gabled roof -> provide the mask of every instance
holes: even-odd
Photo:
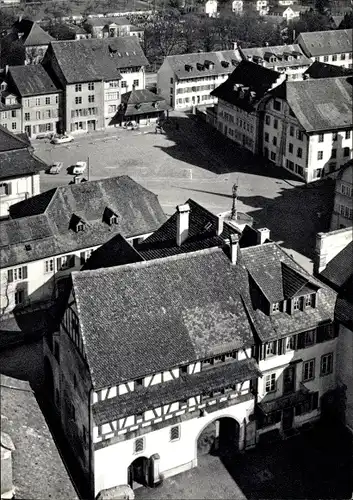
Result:
[[[0,125],[0,153],[5,152],[22,149],[27,149],[29,144],[25,142],[6,128]]]
[[[85,353],[94,388],[98,389],[140,377],[199,359],[249,346],[254,343],[252,330],[238,285],[238,272],[222,250],[215,248],[161,259],[94,271],[82,271],[71,274]]]
[[[23,40],[24,46],[36,46],[47,45],[55,39],[46,32],[35,22],[24,19],[26,20],[16,21],[13,25],[13,30],[18,33],[24,33]]]
[[[302,126],[308,132],[316,132],[328,130],[335,130],[339,129],[352,128],[352,89],[353,77],[336,77],[334,78],[312,79],[300,81],[288,81],[284,82],[277,88],[271,91],[271,94],[280,96],[286,99],[291,109]]]
[[[352,52],[352,36],[353,32],[352,29],[345,29],[343,30],[339,30],[321,31],[302,33],[298,36],[296,41],[301,47],[305,54],[309,57]]]
[[[227,51],[204,52],[167,56],[165,60],[168,62],[177,79],[185,79],[200,78],[212,75],[225,74],[231,73],[235,66],[237,64],[242,60],[239,50],[225,50]],[[208,61],[213,63],[213,67],[204,65]],[[192,67],[190,71],[186,70],[186,66]]]
[[[241,49],[243,53],[246,58],[251,58],[254,62],[258,62],[252,58],[258,58],[262,59],[265,66],[269,65],[278,64],[282,66],[287,66],[285,65],[293,66],[297,65],[301,66],[312,63],[311,59],[305,56],[298,44],[292,44],[290,45],[274,46],[258,47]],[[264,60],[265,53],[268,52],[276,57],[276,62],[274,63]],[[287,61],[284,56],[293,56],[291,61]]]
[[[41,64],[35,65],[13,66],[9,66],[9,74],[18,92],[21,97],[45,94],[57,93],[59,91],[50,77]]]
[[[52,42],[49,48],[49,53],[53,53],[64,76],[68,84],[72,83],[105,80],[116,80],[121,78],[120,69],[139,66],[146,66],[148,62],[136,37],[128,37],[121,37],[101,39],[93,39],[62,41]]]
[[[325,63],[317,61],[314,61],[311,65],[303,74],[311,78],[328,78],[346,76],[353,74],[353,69],[344,68],[344,67]]]
[[[223,231],[221,235],[217,237],[217,227],[218,217],[191,199],[185,202],[190,206],[188,238],[178,247],[176,240],[177,230],[177,211],[156,231],[139,245],[137,249],[141,256],[146,260],[165,257],[213,247],[222,247],[225,239],[229,238],[230,234],[237,234],[237,231],[225,223]]]
[[[165,221],[165,216],[156,196],[126,175],[114,178],[110,178],[59,187],[43,193],[11,206],[10,211],[11,220],[0,222],[0,229],[3,233],[1,238],[2,246],[0,252],[0,258],[3,267],[14,265],[74,251],[79,249],[100,246],[116,234],[120,233],[129,238],[153,232]],[[70,222],[74,214],[85,222],[84,231],[76,232],[70,228]],[[102,218],[107,207],[117,215],[117,223],[110,225]],[[19,238],[13,234],[16,229],[16,224],[22,224]],[[31,243],[31,250],[27,252],[23,242]],[[43,232],[37,230],[36,225],[42,228]]]
[[[135,90],[135,89],[126,93],[121,96],[121,101],[124,105],[123,110],[123,115],[126,116],[143,115],[149,113],[155,113],[159,111],[168,110],[173,109],[167,103],[164,97],[159,96],[155,94],[147,89]]]
[[[242,60],[237,67],[224,83],[211,92],[211,95],[246,110],[252,110],[256,102],[264,96],[282,75],[278,72],[264,67],[253,62]],[[248,89],[248,93],[242,97],[240,88],[236,90],[234,87],[237,83]],[[256,95],[251,99],[249,92],[253,91]]]
[[[325,268],[320,274],[323,278],[337,289],[341,290],[353,299],[353,241],[349,242],[342,250],[329,261]]]
[[[92,254],[86,262],[82,269],[83,270],[91,270],[112,267],[119,265],[132,264],[130,263],[141,262],[144,260],[138,252],[121,234],[118,234],[112,238],[92,253]]]

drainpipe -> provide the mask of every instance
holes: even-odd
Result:
[[[94,474],[93,476],[94,462],[94,453],[92,453],[93,441],[92,437],[93,433],[92,416],[93,392],[93,390],[92,385],[89,391],[88,401],[89,417],[89,450],[89,483],[90,487],[89,488],[91,492],[92,494],[93,492],[93,498],[95,497]]]

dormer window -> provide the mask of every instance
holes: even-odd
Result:
[[[84,225],[83,221],[79,221],[76,225],[76,229],[75,227],[76,232],[80,232],[84,231]]]
[[[294,297],[293,300],[293,311],[297,311],[300,310],[300,298],[298,297]]]
[[[74,214],[73,214],[71,218],[70,225],[70,229],[71,229],[77,233],[85,230],[85,226],[86,224],[84,220],[78,216]]]
[[[314,307],[315,303],[315,294],[306,294],[304,298],[304,302],[305,308],[310,307]]]
[[[276,353],[276,345],[277,345],[275,341],[274,342],[270,342],[266,344],[266,348],[265,351],[266,357],[274,356]]]
[[[272,313],[275,313],[280,311],[280,302],[276,302],[272,304]]]
[[[118,215],[110,209],[111,208],[106,207],[103,214],[103,221],[107,223],[107,224],[111,226],[115,224],[118,224],[118,219],[119,221]]]

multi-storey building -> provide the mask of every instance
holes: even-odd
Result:
[[[126,176],[59,187],[40,194],[10,207],[10,219],[0,223],[1,239],[1,307],[4,314],[23,308],[34,309],[38,304],[51,303],[59,295],[67,276],[72,270],[80,269],[93,250],[97,248],[118,233],[122,233],[128,240],[136,244],[139,239],[148,236],[165,221],[165,216],[155,195]]]
[[[269,1],[267,0],[248,0],[250,1],[246,1],[243,5],[245,10],[255,11],[260,15],[265,15],[268,13],[269,7]]]
[[[235,46],[234,50],[167,56],[159,70],[157,76],[157,92],[165,98],[168,104],[175,109],[187,109],[197,106],[214,104],[216,101],[216,97],[211,95],[211,91],[217,87],[226,80],[229,75],[242,59],[239,51]]]
[[[353,67],[352,53],[353,35],[352,29],[343,29],[341,30],[324,31],[301,33],[297,38],[295,43],[298,43],[306,56],[311,58],[314,61],[319,61],[349,68]]]
[[[273,46],[250,48],[242,49],[242,52],[248,60],[278,72],[284,73],[288,76],[288,80],[301,79],[304,72],[309,68],[312,63],[311,59],[305,56],[298,44],[292,44],[294,45]]]
[[[285,75],[259,65],[253,62],[243,60],[224,83],[212,91],[211,95],[217,97],[218,103],[215,107],[216,118],[214,124],[220,132],[230,139],[254,153],[258,152],[259,146],[260,126],[261,122],[259,118],[261,111],[259,108],[259,104],[265,93],[279,84],[285,79]]]
[[[263,155],[272,162],[291,171],[306,182],[310,182],[338,169],[352,157],[352,87],[349,77],[316,79],[293,82],[286,82],[269,93],[264,102],[263,147]]]
[[[58,132],[63,129],[60,114],[60,102],[62,91],[58,89],[41,64],[33,65],[9,67],[6,76],[7,87],[17,98],[21,105],[20,115],[21,123],[18,132],[24,132],[31,138],[35,138],[39,136],[48,135]]]
[[[333,231],[347,227],[353,227],[353,162],[350,161],[341,168],[336,177],[334,205],[331,221],[330,230]]]
[[[269,230],[250,230],[260,236],[254,246],[239,249],[238,236],[231,233],[227,244],[220,237],[222,229],[218,220],[202,251],[201,222],[210,218],[195,205],[191,208],[186,205],[179,206],[154,242],[152,236],[146,250],[143,244],[136,249],[126,247],[121,265],[116,265],[113,248],[95,258],[93,253],[86,270],[72,274],[72,290],[59,330],[48,335],[44,342],[45,369],[48,392],[78,462],[86,476],[93,495],[118,485],[157,485],[162,479],[196,466],[200,455],[209,452],[234,452],[251,448],[269,432],[288,437],[305,423],[316,421],[329,408],[328,397],[336,388],[336,338],[333,323],[336,294],[307,273],[274,243],[269,242]],[[258,362],[265,372],[259,380]],[[120,238],[116,249],[122,249],[124,241]],[[176,231],[171,245],[171,227]],[[213,237],[213,248],[207,246]],[[193,235],[188,242],[188,229]]]
[[[123,17],[98,17],[90,16],[85,20],[84,25],[87,30],[91,32],[93,37],[98,38],[118,37],[135,36],[141,41],[143,40],[144,34],[143,28],[139,28],[131,24],[129,20]]]
[[[27,199],[40,193],[40,179],[39,172],[46,169],[47,165],[35,156],[32,152],[29,144],[0,125],[0,218],[8,217],[10,207],[19,202]],[[19,237],[19,230],[14,227],[12,237]],[[1,245],[5,241],[1,235]],[[1,257],[0,263],[2,267],[4,263]]]
[[[148,62],[144,55],[140,45],[135,37],[117,37],[117,38],[81,40],[56,42],[51,43],[45,56],[43,63],[48,72],[59,84],[63,91],[63,121],[65,129],[70,132],[76,133],[106,128],[116,123],[114,119],[121,101],[121,95],[135,88],[136,90],[145,88],[145,67]]]
[[[9,91],[8,90],[6,81],[2,81],[0,85],[0,125],[16,133],[21,132],[22,120],[22,112],[21,105],[17,96]]]
[[[244,4],[243,0],[233,0],[232,3],[232,12],[238,15],[243,13]]]

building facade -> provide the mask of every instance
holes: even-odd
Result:
[[[215,97],[211,95],[211,91],[216,88],[227,79],[229,75],[242,59],[238,49],[236,47],[235,50],[168,56],[165,59],[157,74],[157,93],[164,97],[167,103],[175,109],[189,109],[195,106],[202,106],[214,104],[217,101]]]
[[[0,86],[0,125],[15,133],[21,132],[22,122],[22,112],[21,105],[17,96],[7,90],[7,84],[4,80]]]
[[[330,230],[333,231],[347,227],[353,226],[353,167],[352,160],[342,167],[342,168],[338,173],[336,178],[334,206],[331,221]]]
[[[327,63],[348,68],[353,68],[352,51],[353,38],[352,29],[344,29],[342,30],[338,30],[314,32],[302,33],[297,37],[296,41],[300,46],[305,55],[315,61]]]

